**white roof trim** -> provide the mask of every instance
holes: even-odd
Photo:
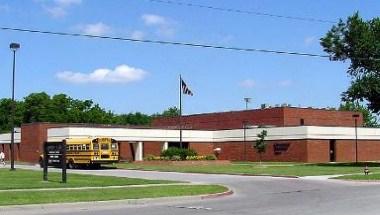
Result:
[[[179,130],[165,129],[140,129],[118,128],[97,128],[75,127],[66,127],[64,128],[54,128],[48,129],[48,141],[61,141],[67,138],[78,138],[102,136],[109,136],[119,141],[148,141],[171,142],[179,141]],[[351,127],[330,127],[308,126],[299,126],[295,127],[282,127],[260,128],[252,128],[246,129],[246,141],[252,141],[257,139],[257,134],[266,129],[268,132],[267,140],[285,140],[308,139],[355,139],[355,128]],[[233,129],[231,130],[205,131],[206,130],[183,130],[183,141],[188,142],[218,142],[243,141],[244,129]],[[371,140],[380,140],[380,129],[376,128],[358,128],[358,139]]]
[[[7,133],[3,134],[0,134],[0,144],[10,144],[11,142],[11,133]],[[15,133],[14,136],[14,143],[20,143],[21,141],[21,133]]]

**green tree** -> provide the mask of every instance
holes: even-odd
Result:
[[[351,77],[351,86],[342,95],[343,101],[359,101],[368,103],[368,108],[375,113],[380,113],[380,27],[380,18],[377,17],[367,21],[363,20],[358,12],[348,18],[345,22],[341,20],[329,30],[325,36],[321,40],[321,44],[326,52],[330,55],[330,59],[336,61],[343,61],[350,60],[350,65],[347,72]]]
[[[23,122],[25,123],[38,122],[49,122],[53,121],[51,106],[51,100],[49,95],[44,92],[40,92],[42,93],[33,93],[24,98],[24,105],[25,109]]]
[[[379,127],[377,116],[372,113],[365,105],[362,105],[357,102],[345,102],[340,104],[339,110],[348,111],[354,111],[361,112],[363,116],[363,126],[366,127]]]
[[[256,150],[256,151],[259,155],[259,161],[261,165],[261,154],[265,152],[266,150],[266,146],[265,139],[267,135],[267,131],[266,130],[262,130],[257,136],[258,138],[255,142],[253,146]]]
[[[157,113],[152,116],[154,117],[175,117],[180,115],[180,111],[177,107],[173,106],[174,107],[170,107],[162,112],[163,113]]]
[[[127,125],[148,125],[151,123],[152,117],[145,114],[143,114],[139,112],[134,112],[136,113],[123,114],[116,116],[116,124]]]
[[[91,100],[84,100],[74,99],[64,94],[59,94],[51,96],[44,92],[40,92],[38,93],[32,93],[25,97],[23,101],[16,101],[15,118],[15,126],[19,126],[23,123],[40,122],[71,123],[84,123],[107,124],[132,125],[149,125],[153,117],[139,112],[118,115],[106,110]],[[11,111],[11,99],[0,99],[0,132],[9,132],[11,129],[10,121]]]
[[[0,99],[0,133],[4,132],[8,132],[11,131],[11,124],[10,120],[11,114],[11,99],[7,99],[3,98],[5,99]],[[23,120],[24,107],[23,102],[16,101],[15,104],[15,120],[14,122],[16,127],[18,127],[22,124]]]

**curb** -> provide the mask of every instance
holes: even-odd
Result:
[[[203,200],[204,199],[213,199],[221,197],[229,196],[233,194],[234,194],[233,190],[227,190],[227,191],[220,193],[205,195],[199,197]]]

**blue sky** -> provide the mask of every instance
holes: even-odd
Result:
[[[249,107],[254,108],[263,103],[274,104],[289,103],[295,106],[316,107],[339,106],[340,94],[349,86],[350,80],[346,73],[349,63],[333,62],[319,58],[207,49],[83,38],[63,37],[5,31],[0,31],[0,68],[0,98],[11,97],[11,70],[12,56],[8,47],[10,42],[20,42],[21,48],[17,54],[16,98],[20,99],[32,92],[44,91],[50,94],[64,93],[74,98],[83,99],[92,99],[106,109],[119,113],[138,111],[146,113],[155,113],[178,104],[178,77],[180,72],[194,94],[194,97],[184,97],[184,114],[236,110],[245,108],[243,97],[252,97],[253,102]],[[156,3],[148,0],[43,0],[1,0],[0,5],[0,25],[8,27],[115,36],[143,39],[181,41],[229,46],[294,51],[323,54],[318,40],[332,27],[329,23],[309,22],[275,18]],[[219,7],[240,9],[274,14],[322,19],[334,21],[351,15],[356,11],[368,19],[379,15],[380,5],[377,1],[348,1],[344,0],[300,1],[212,0],[183,0],[180,2],[188,2]]]

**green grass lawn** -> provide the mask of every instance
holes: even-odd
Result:
[[[129,185],[152,184],[172,183],[176,183],[174,181],[154,180],[149,180],[132,178],[128,178],[105,176],[82,175],[80,174],[71,174],[71,173],[67,175],[67,183],[65,184],[61,183],[61,173],[49,172],[49,181],[43,181],[42,178],[43,174],[42,171],[35,171],[18,169],[15,171],[9,171],[9,169],[0,169],[0,190],[11,189],[19,189],[42,188],[72,187],[97,187],[112,186]]]
[[[222,186],[216,185],[164,185],[155,187],[121,188],[107,188],[90,190],[50,191],[43,191],[45,192],[38,191],[12,192],[0,193],[0,205],[10,205],[33,204],[48,203],[69,202],[92,201],[112,200],[129,199],[151,198],[175,196],[187,196],[207,194],[218,193],[227,191],[227,188]]]
[[[8,205],[31,204],[68,202],[89,201],[103,201],[108,200],[131,199],[150,198],[174,196],[186,196],[217,193],[226,191],[228,188],[217,185],[167,185],[170,183],[180,183],[175,181],[157,180],[149,180],[132,178],[128,178],[105,176],[99,176],[76,174],[69,173],[66,184],[61,183],[61,174],[53,172],[49,173],[49,181],[46,182],[42,180],[42,171],[37,171],[17,169],[16,171],[9,171],[9,169],[0,169],[0,205]],[[56,190],[21,190],[15,191],[15,189],[50,188],[72,188],[75,187],[97,187],[99,188],[74,190],[70,189]],[[114,188],[106,186],[139,185],[148,185],[151,184],[158,184],[158,186],[144,187],[128,187]]]
[[[346,174],[362,173],[364,164],[360,163],[359,164],[347,163],[325,164],[311,164],[295,163],[263,162],[262,164],[249,162],[235,162],[231,164],[209,165],[176,166],[174,165],[153,165],[137,163],[121,163],[117,164],[117,168],[150,170],[183,172],[200,173],[232,174],[262,175],[291,176],[306,176],[323,175]],[[380,172],[380,164],[376,163],[371,163],[371,172]]]
[[[371,174],[367,175],[365,175],[362,173],[363,174],[351,175],[342,176],[338,177],[337,177],[333,179],[337,179],[354,180],[367,180],[376,181],[380,181],[380,173]]]

